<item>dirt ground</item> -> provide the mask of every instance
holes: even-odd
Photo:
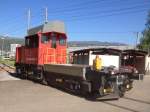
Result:
[[[101,112],[150,112],[150,76],[146,76],[144,80],[145,81],[135,81],[134,83],[134,87],[131,91],[127,92],[124,98],[120,98],[119,100],[107,101],[102,101],[104,102],[98,101],[91,101],[87,100],[84,98],[67,93],[51,87],[42,85],[31,81],[25,80],[20,80],[15,78],[11,76],[6,72],[1,71],[0,74],[0,112],[51,112]]]

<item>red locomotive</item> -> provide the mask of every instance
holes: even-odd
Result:
[[[33,78],[45,84],[62,87],[63,89],[70,90],[74,92],[97,97],[102,97],[103,95],[103,99],[117,98],[117,100],[120,96],[120,94],[124,94],[124,92],[119,90],[119,88],[122,84],[123,82],[123,78],[118,74],[114,74],[113,71],[109,72],[108,72],[104,70],[99,71],[95,71],[92,67],[88,65],[66,64],[67,54],[67,37],[65,32],[64,23],[59,21],[54,21],[56,22],[50,22],[46,23],[43,25],[28,30],[28,34],[25,38],[25,46],[18,47],[16,51],[16,63],[15,63],[17,75],[21,77],[26,77]]]

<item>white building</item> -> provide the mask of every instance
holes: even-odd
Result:
[[[19,44],[10,44],[10,57],[15,57],[16,49],[16,47],[22,46]]]

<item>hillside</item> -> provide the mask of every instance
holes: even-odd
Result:
[[[22,44],[23,46],[24,42],[24,39],[20,38],[12,37],[8,37],[0,36],[0,50],[2,48],[2,44],[5,51],[9,51],[10,49],[10,44],[16,44],[14,43],[18,44]],[[2,39],[3,38],[5,39]]]
[[[93,46],[117,46],[126,45],[126,44],[114,42],[113,43],[111,42],[107,42],[93,41],[70,41],[69,43],[68,41],[68,46],[71,47],[80,47]]]

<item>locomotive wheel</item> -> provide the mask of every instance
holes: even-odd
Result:
[[[41,84],[48,85],[48,83],[44,75],[43,74],[42,82],[43,83]]]
[[[128,78],[125,82],[126,86],[125,84],[126,88],[126,92],[127,91],[131,90],[133,86],[133,82],[129,79]]]
[[[119,96],[122,97],[124,96],[126,90],[124,86],[119,86]]]
[[[17,76],[22,79],[26,79],[26,74],[22,72],[24,71],[23,67],[22,69],[18,67],[16,69],[16,76]]]
[[[104,94],[104,89],[105,81],[105,77],[103,76],[101,76],[101,84],[99,89],[99,93],[102,97]]]
[[[18,77],[21,73],[21,69],[18,67],[16,67],[16,74]]]
[[[42,70],[37,79],[40,80],[41,83],[45,85],[48,85],[48,83],[44,74],[43,75],[43,71]]]
[[[24,66],[21,70],[21,75],[19,76],[23,79],[27,79],[27,75],[28,77],[26,69]]]
[[[102,85],[99,89],[99,93],[102,97],[104,94],[104,87]]]

